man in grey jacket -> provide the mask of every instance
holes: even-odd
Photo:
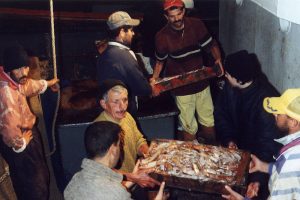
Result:
[[[85,146],[87,154],[87,158],[83,159],[81,166],[82,170],[75,174],[70,182],[67,186],[64,192],[64,198],[67,200],[80,200],[84,199],[95,200],[101,199],[106,200],[112,199],[117,200],[126,200],[131,199],[131,194],[126,190],[134,184],[132,182],[123,182],[123,176],[112,169],[116,166],[120,156],[120,135],[122,131],[120,125],[107,121],[102,121],[100,122],[96,122],[89,126],[86,130],[84,138]],[[158,200],[163,199],[163,195],[164,183],[162,183],[157,197],[154,199]]]

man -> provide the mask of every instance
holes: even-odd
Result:
[[[100,122],[95,122],[86,129],[84,139],[87,156],[82,162],[82,170],[74,175],[64,192],[64,196],[66,200],[80,200],[84,199],[95,200],[103,199],[125,200],[131,199],[131,195],[122,184],[123,176],[111,169],[115,167],[119,159],[120,153],[120,147],[121,127],[117,124],[107,121]],[[158,199],[162,199],[162,192],[165,184],[162,184],[160,191],[158,195]]]
[[[154,69],[153,80],[158,79],[165,64],[165,76],[172,76],[203,68],[202,50],[212,54],[217,63],[221,65],[221,58],[219,49],[216,42],[211,37],[202,21],[200,19],[184,17],[185,13],[185,8],[183,2],[180,0],[165,0],[163,7],[168,24],[159,31],[156,36],[156,52],[155,52],[157,61]],[[196,111],[198,121],[202,127],[202,136],[208,139],[214,139],[214,130],[213,107],[208,80],[181,87],[173,90],[177,105],[180,111],[179,118],[179,123],[183,129],[182,136],[184,140],[195,140],[198,129],[198,124],[195,116],[194,115]]]
[[[119,11],[110,15],[107,21],[109,36],[110,39],[108,43],[108,46],[104,52],[100,56],[97,62],[97,77],[100,84],[107,79],[115,79],[120,80],[125,83],[129,90],[129,112],[135,114],[137,110],[137,107],[135,99],[137,95],[138,96],[151,95],[151,87],[148,82],[139,69],[138,63],[134,53],[130,50],[130,46],[134,35],[133,27],[138,26],[140,22],[138,19],[132,19],[127,12]]]
[[[0,109],[0,131],[2,138],[0,142],[0,149],[1,153],[9,165],[12,182],[18,199],[48,199],[49,195],[49,173],[45,158],[40,134],[36,126],[36,117],[30,110],[26,98],[32,96],[43,93],[49,86],[57,90],[56,85],[59,79],[53,79],[49,81],[43,80],[33,80],[28,78],[29,69],[28,64],[28,56],[25,50],[19,45],[14,45],[4,50],[3,59],[4,69],[0,67],[0,100],[1,104]]]
[[[269,187],[270,193],[269,200],[292,200],[300,199],[300,178],[299,174],[300,170],[300,88],[296,89],[289,89],[284,92],[281,97],[269,97],[264,99],[263,106],[266,111],[273,114],[276,119],[276,125],[281,130],[283,138],[274,140],[284,145],[281,149],[276,159],[275,163],[267,163],[260,160],[252,154],[252,161],[250,164],[250,173],[257,171],[259,171],[270,174]],[[245,198],[233,191],[230,187],[226,186],[226,188],[230,195],[222,195],[224,198],[232,200],[241,200]]]
[[[135,121],[131,115],[126,111],[128,106],[128,93],[126,87],[124,83],[118,80],[108,79],[100,85],[100,105],[104,110],[94,121],[110,121],[116,123],[120,125],[123,131],[123,140],[124,144],[123,148],[124,152],[124,157],[120,168],[120,172],[124,173],[129,180],[139,184],[139,185],[143,187],[148,186],[153,186],[159,183],[145,174],[140,174],[140,177],[132,176],[131,172],[133,171],[138,156],[143,156],[148,154],[148,145],[145,139],[141,133],[138,129]]]
[[[215,120],[215,124],[217,136],[223,146],[230,148],[238,148],[246,150],[257,156],[265,162],[269,162],[273,161],[273,155],[277,154],[281,146],[273,140],[279,136],[279,132],[275,124],[275,118],[270,114],[265,111],[262,107],[263,99],[268,96],[279,96],[277,91],[274,88],[262,75],[259,68],[259,65],[254,54],[249,54],[246,50],[242,50],[227,56],[224,63],[226,82],[216,101],[214,114]],[[249,193],[251,186],[260,184],[259,199],[265,199],[268,195],[268,190],[267,186],[268,178],[267,174],[256,173],[249,176]]]

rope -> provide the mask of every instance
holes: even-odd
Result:
[[[54,19],[53,4],[53,0],[49,0],[50,2],[50,12],[51,28],[52,48],[52,52],[53,70],[54,78],[57,78],[57,69],[56,56],[55,37]],[[51,156],[56,150],[56,145],[55,132],[55,128],[58,111],[59,107],[60,99],[60,90],[58,90],[57,95],[58,95],[57,98],[56,106],[54,114],[52,123],[52,127],[51,131],[52,135],[53,148],[47,156]]]
[[[4,169],[4,173],[0,176],[0,183],[1,185],[3,181],[4,182],[6,178],[10,175],[9,168],[7,165]]]

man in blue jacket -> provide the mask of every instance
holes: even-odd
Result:
[[[131,43],[134,35],[133,27],[138,26],[141,20],[131,18],[128,13],[122,11],[118,11],[110,15],[107,21],[109,37],[108,47],[100,56],[97,63],[97,77],[100,84],[107,79],[115,79],[120,80],[125,83],[129,90],[129,111],[134,114],[137,109],[136,100],[135,102],[136,96],[147,96],[152,94],[152,90],[150,85],[147,80],[139,70],[138,63],[136,57],[134,53],[130,48]]]

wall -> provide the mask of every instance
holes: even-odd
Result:
[[[292,23],[291,26],[291,30],[287,33],[281,32],[278,18],[271,13],[249,0],[244,0],[241,6],[236,5],[235,0],[220,0],[219,11],[219,39],[225,54],[228,54],[243,49],[245,49],[256,54],[262,66],[262,69],[274,86],[281,92],[288,88],[300,87],[300,80],[298,77],[300,73],[299,69],[300,61],[300,40],[299,36],[300,32],[300,25]]]

